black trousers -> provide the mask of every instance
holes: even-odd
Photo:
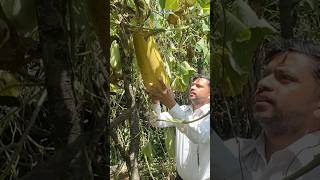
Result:
[[[175,180],[183,180],[178,173],[177,171]]]

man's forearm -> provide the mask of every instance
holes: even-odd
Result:
[[[197,144],[207,143],[209,141],[210,137],[210,118],[207,116],[206,115],[205,119],[199,121],[201,121],[197,126],[193,126],[193,123],[187,124],[174,123],[176,124],[174,125],[192,141]],[[188,120],[187,114],[184,112],[178,104],[177,103],[174,107],[169,110],[170,115],[174,118],[186,121]],[[193,122],[196,123],[198,122]]]
[[[159,127],[169,127],[174,126],[174,124],[170,122],[160,121],[158,120],[160,119],[165,120],[172,119],[171,115],[167,112],[162,113],[161,110],[161,108],[160,103],[155,103],[157,104],[152,104],[153,111],[155,112],[155,116],[157,117],[153,117],[151,118],[150,116],[150,122],[152,126]]]

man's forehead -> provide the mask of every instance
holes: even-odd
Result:
[[[194,79],[193,84],[198,83],[209,83],[209,80],[208,79],[201,77],[197,77],[199,78]]]
[[[296,52],[287,51],[285,52],[279,53],[273,56],[271,60],[265,67],[266,70],[270,70],[276,67],[280,67],[278,66],[297,68],[309,66],[310,68],[313,64],[312,65],[313,60],[312,58],[302,53]]]

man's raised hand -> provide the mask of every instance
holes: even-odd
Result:
[[[166,86],[162,80],[158,80],[160,87],[153,86],[153,85],[154,84],[150,83],[148,88],[147,91],[149,95],[153,102],[158,102],[155,100],[160,100],[160,102],[166,106],[166,107],[170,109],[173,108],[176,103],[175,99],[174,98],[174,94],[172,90],[168,87]]]

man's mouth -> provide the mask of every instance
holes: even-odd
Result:
[[[260,95],[258,94],[255,98],[255,103],[265,102],[270,104],[274,104],[274,103],[273,99],[269,97],[264,95]]]
[[[255,98],[255,104],[254,108],[256,112],[262,112],[267,110],[269,106],[274,104],[274,101],[270,98],[266,96],[262,95],[257,95]]]

